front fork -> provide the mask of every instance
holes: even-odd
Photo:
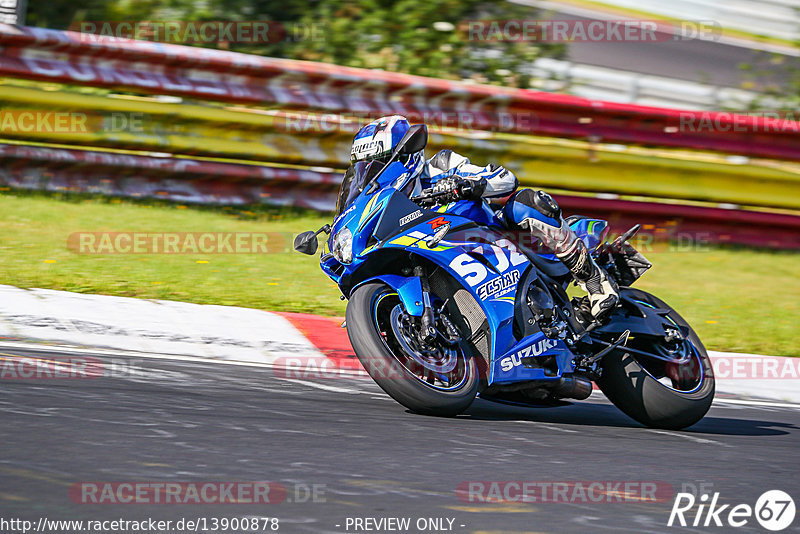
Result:
[[[421,327],[418,334],[420,342],[426,345],[430,344],[436,339],[437,333],[435,325],[435,319],[433,309],[431,305],[429,281],[425,275],[424,270],[422,266],[416,266],[413,271],[414,276],[418,277],[420,281],[422,290],[422,295],[423,311],[421,319]]]

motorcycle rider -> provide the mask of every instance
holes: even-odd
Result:
[[[446,148],[426,161],[422,151],[402,157],[401,161],[416,182],[410,196],[418,195],[425,188],[432,187],[434,193],[441,194],[443,203],[465,199],[477,201],[483,198],[502,197],[514,193],[505,204],[501,216],[507,227],[513,230],[527,229],[546,247],[551,250],[569,270],[581,288],[588,293],[590,313],[596,320],[600,320],[616,307],[619,299],[617,289],[604,270],[596,264],[582,240],[578,238],[563,218],[560,208],[550,195],[540,190],[524,189],[517,191],[518,181],[514,174],[501,166],[489,165],[482,167],[471,164],[469,159]],[[410,127],[408,120],[399,114],[380,118],[362,127],[355,135],[351,150],[351,164],[361,161],[387,161],[395,147]]]

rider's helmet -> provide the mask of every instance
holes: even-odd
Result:
[[[389,159],[394,149],[409,129],[410,125],[405,117],[398,115],[392,115],[377,119],[362,127],[355,135],[351,149],[351,163],[354,164],[361,161],[378,161],[384,163]],[[424,153],[420,151],[413,154],[400,156],[398,160],[406,167],[410,176],[415,177],[421,172],[424,165]]]

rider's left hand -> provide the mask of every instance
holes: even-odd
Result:
[[[487,180],[484,178],[469,179],[457,177],[447,177],[436,182],[433,187],[433,194],[437,196],[439,201],[445,203],[464,199],[469,200],[476,200],[480,199],[487,186]]]
[[[486,188],[488,183],[485,178],[482,177],[477,179],[464,179],[458,188],[461,198],[476,201],[481,198]]]

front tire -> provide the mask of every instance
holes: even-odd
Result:
[[[677,430],[691,426],[703,418],[710,408],[714,398],[715,386],[712,364],[705,348],[696,333],[677,312],[661,300],[647,292],[630,288],[623,288],[627,294],[646,306],[670,310],[667,317],[677,324],[688,329],[687,339],[691,346],[693,354],[689,362],[679,367],[620,349],[614,351],[603,358],[601,376],[597,382],[604,394],[622,411],[637,421],[649,427]]]
[[[477,366],[466,350],[465,343],[460,343],[449,356],[457,359],[446,364],[453,369],[445,373],[430,370],[402,348],[410,346],[406,340],[398,340],[397,332],[387,321],[397,320],[398,308],[402,313],[402,305],[396,293],[389,287],[380,283],[369,283],[357,288],[352,294],[346,310],[346,319],[348,335],[356,355],[375,382],[396,401],[416,413],[438,416],[455,416],[469,407],[476,396],[479,382]]]

